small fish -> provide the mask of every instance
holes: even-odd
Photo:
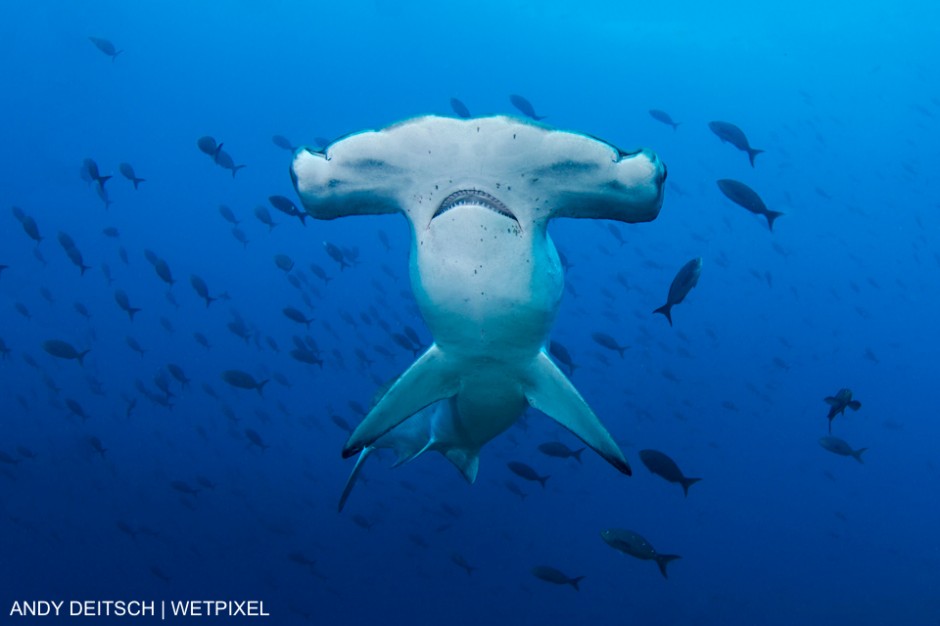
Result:
[[[120,234],[119,230],[115,227],[107,227],[102,230],[102,232],[105,236],[111,238],[119,238]]]
[[[854,451],[849,444],[840,438],[830,435],[821,437],[819,440],[820,445],[825,449],[835,454],[842,456],[850,456],[860,463],[864,463],[861,455],[869,448],[860,448]]]
[[[555,441],[557,442],[547,442],[539,445],[538,450],[547,456],[551,456],[557,458],[574,458],[580,463],[582,462],[580,456],[585,449],[583,447],[576,450],[569,449],[565,444]]]
[[[572,376],[576,367],[570,354],[566,347],[559,342],[552,340],[549,344],[548,349],[550,354],[560,363],[568,369],[568,375]]]
[[[285,307],[282,311],[285,316],[292,321],[303,324],[308,328],[310,323],[315,320],[312,318],[307,318],[302,312],[295,308],[291,307]]]
[[[168,286],[172,287],[175,282],[168,264],[162,259],[155,259],[154,268],[159,278],[165,282]]]
[[[268,380],[257,381],[249,374],[240,370],[226,370],[221,375],[222,380],[234,387],[248,390],[253,389],[257,390],[259,394],[263,396],[263,388],[268,382]]]
[[[736,204],[757,215],[763,215],[767,220],[769,228],[772,232],[775,219],[785,214],[783,213],[769,210],[760,197],[755,191],[746,185],[738,181],[730,179],[722,179],[717,181],[718,186],[722,193],[729,199]]]
[[[116,289],[114,296],[116,302],[121,309],[128,313],[131,323],[134,319],[134,315],[142,310],[141,308],[136,308],[131,306],[127,294],[121,289]]]
[[[249,440],[250,444],[255,446],[259,448],[263,451],[270,447],[269,445],[265,444],[261,437],[257,432],[247,427],[244,431],[246,438]]]
[[[129,348],[135,352],[136,352],[143,358],[146,351],[139,343],[136,339],[130,336],[126,336],[125,341]]]
[[[691,290],[691,289],[697,285],[701,272],[703,259],[699,257],[688,262],[678,271],[671,284],[668,292],[666,304],[654,310],[653,313],[660,313],[664,315],[672,327],[671,308],[675,305],[681,303]]]
[[[312,273],[326,283],[328,283],[331,279],[331,277],[327,275],[326,271],[320,266],[312,263],[309,267]]]
[[[669,114],[664,111],[656,109],[650,109],[649,113],[653,119],[667,125],[671,126],[675,131],[680,124],[680,123],[673,120]]]
[[[509,491],[524,500],[528,495],[513,481],[508,479],[504,481],[504,484]]]
[[[98,183],[99,188],[103,190],[105,183],[113,176],[103,176],[100,174],[98,165],[92,158],[85,158],[83,162],[83,169],[86,173],[89,179]]]
[[[474,570],[478,569],[477,567],[471,566],[461,554],[454,552],[451,556],[451,561],[458,566],[462,568],[466,571],[468,575],[471,575]]]
[[[666,567],[670,561],[682,558],[678,555],[662,554],[657,553],[647,540],[633,531],[613,528],[601,532],[602,539],[613,548],[619,551],[642,560],[654,560],[658,566],[664,578],[668,578]]]
[[[717,121],[708,122],[709,129],[723,142],[727,142],[738,149],[747,153],[751,165],[754,167],[754,160],[757,155],[765,151],[750,147],[748,139],[742,130],[735,125],[727,122]]]
[[[536,121],[544,119],[546,117],[537,115],[532,104],[524,97],[513,93],[509,98],[511,103],[515,107],[526,116]]]
[[[42,347],[47,353],[54,357],[66,360],[77,360],[79,364],[83,366],[83,360],[90,350],[90,349],[80,352],[67,342],[60,340],[53,339],[42,342]]]
[[[103,445],[101,441],[98,437],[94,436],[88,436],[88,442],[94,451],[98,453],[104,459],[107,449]]]
[[[179,480],[175,480],[170,483],[170,485],[173,489],[185,495],[189,495],[194,496],[198,494],[199,490],[193,487],[184,481]]]
[[[241,222],[236,218],[236,217],[231,208],[226,205],[222,204],[218,208],[220,215],[227,221],[236,226]]]
[[[277,254],[274,258],[276,266],[287,274],[294,268],[294,261],[288,256],[284,254]]]
[[[629,346],[620,346],[613,337],[603,332],[594,332],[591,336],[596,343],[612,351],[617,351],[622,359],[624,352]]]
[[[165,367],[176,381],[180,383],[181,387],[185,389],[191,381],[186,376],[182,368],[176,364],[170,363]]]
[[[570,577],[554,567],[541,565],[533,567],[531,571],[533,575],[541,580],[555,584],[561,585],[566,584],[570,585],[577,591],[579,591],[579,584],[586,576]]]
[[[233,237],[242,244],[246,249],[249,242],[245,233],[240,229],[236,227],[231,230]]]
[[[269,227],[269,231],[273,229],[277,224],[273,220],[269,212],[266,207],[258,205],[254,210],[254,214],[258,220]]]
[[[89,39],[95,46],[100,51],[111,58],[112,62],[117,58],[117,56],[123,52],[123,50],[117,50],[115,45],[110,41],[108,39],[90,36]]]
[[[205,154],[213,158],[213,159],[217,163],[218,155],[222,148],[223,143],[218,143],[212,136],[202,136],[197,141],[197,148]]]
[[[66,406],[71,414],[81,419],[83,422],[88,420],[89,417],[86,413],[81,405],[76,401],[72,399],[68,398],[65,401]]]
[[[830,434],[832,421],[838,414],[844,415],[845,408],[850,408],[854,411],[858,411],[861,407],[861,403],[853,399],[853,395],[851,390],[847,388],[841,388],[835,396],[827,396],[824,400],[830,407],[827,417],[829,421],[829,430]]]
[[[269,199],[270,204],[276,209],[289,216],[299,218],[302,224],[306,226],[306,219],[308,215],[306,212],[302,211],[287,197],[279,195],[271,195]]]
[[[205,300],[207,309],[211,303],[217,299],[210,296],[208,288],[204,280],[200,277],[194,274],[190,277],[190,282],[193,288],[196,292],[198,296]]]
[[[551,476],[541,476],[530,466],[521,462],[513,461],[507,463],[507,467],[516,475],[526,480],[540,483],[543,488],[545,487],[545,483]]]
[[[221,145],[215,157],[215,161],[219,166],[232,172],[232,177],[234,178],[238,170],[242,169],[246,167],[244,164],[236,165],[232,157],[226,151],[222,150]]]
[[[193,335],[194,340],[200,345],[204,347],[205,349],[209,350],[211,349],[211,345],[208,340],[206,336],[202,333],[198,332],[194,332]]]
[[[465,104],[458,99],[452,97],[449,101],[451,108],[458,117],[465,119],[471,118],[472,116],[469,110]]]
[[[132,182],[135,190],[138,190],[138,184],[147,180],[136,176],[133,166],[125,162],[119,163],[119,170],[123,176]]]
[[[686,496],[688,495],[688,488],[693,484],[700,481],[702,478],[686,478],[676,463],[669,457],[663,453],[655,450],[647,449],[639,451],[639,455],[644,465],[654,474],[659,476],[672,483],[676,483],[681,485]]]
[[[332,243],[323,241],[323,244],[326,252],[334,261],[340,264],[340,271],[347,267],[351,267],[351,265],[346,261],[342,250]]]
[[[294,152],[297,148],[290,142],[290,140],[283,136],[278,134],[272,135],[272,142],[278,147],[290,152]]]

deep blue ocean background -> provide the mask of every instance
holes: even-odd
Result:
[[[505,624],[936,624],[940,619],[940,515],[936,408],[940,263],[937,169],[940,164],[940,14],[929,3],[717,3],[282,1],[264,2],[6,2],[0,8],[1,110],[0,166],[0,338],[8,349],[0,366],[0,624],[16,599],[261,599],[275,623]],[[273,193],[296,199],[288,173],[291,155],[271,142],[278,133],[300,146],[424,114],[453,115],[448,99],[458,97],[476,115],[517,114],[508,97],[525,94],[551,126],[597,135],[623,148],[649,147],[670,167],[665,202],[656,222],[632,225],[590,220],[556,220],[549,232],[572,266],[553,338],[568,348],[577,367],[571,379],[621,445],[635,472],[625,478],[588,449],[579,462],[545,456],[536,446],[552,439],[580,448],[578,440],[536,411],[483,449],[478,480],[471,486],[438,454],[390,470],[391,455],[371,459],[343,514],[335,506],[353,461],[339,458],[343,443],[378,389],[415,359],[379,323],[415,329],[426,346],[431,340],[411,294],[407,271],[410,232],[400,215],[301,223],[267,204]],[[653,565],[616,552],[599,537],[610,526],[636,530],[662,552],[680,554],[665,580]],[[825,396],[850,387],[863,408],[835,419],[832,432],[866,451],[863,465],[824,450],[817,441],[827,429]],[[674,328],[656,314],[678,267],[698,255],[705,261],[699,284],[673,312]],[[714,182],[734,178],[756,189],[771,209],[786,213],[773,227],[725,199]],[[699,482],[688,493],[645,470],[637,455],[644,447],[662,450]],[[712,119],[736,123],[762,153],[755,163],[708,130]],[[243,168],[234,178],[196,148],[203,135],[216,137]],[[78,173],[88,157],[108,176],[109,209]],[[262,395],[226,385],[220,374],[232,368],[269,380]],[[292,338],[309,334],[319,346],[322,368],[291,359]],[[538,580],[530,571],[541,564],[584,578],[579,591]],[[90,350],[83,367],[42,350],[49,338]],[[193,273],[229,298],[206,307],[189,283]],[[551,477],[543,487],[510,473],[509,461],[522,461]],[[160,376],[171,380],[172,410],[146,398]],[[81,275],[56,238],[70,234],[90,269]],[[168,288],[144,256],[147,249],[166,261],[176,282]],[[11,212],[14,205],[36,221],[43,239],[37,246]],[[239,244],[217,208],[231,206],[249,243]],[[359,262],[342,272],[323,244],[334,243]],[[591,340],[599,331],[630,347],[622,357]],[[120,287],[142,311],[131,321],[113,297]],[[281,313],[289,305],[315,318],[308,331]],[[108,38],[123,52],[112,62],[88,37]],[[293,259],[296,288],[273,260],[280,253]],[[682,124],[675,130],[651,118],[648,109],[663,109]],[[117,169],[123,161],[145,179],[137,191]],[[164,372],[172,362],[192,380],[186,389]],[[252,212],[266,205],[278,226],[269,230]],[[247,341],[226,328],[239,317],[252,332]],[[245,429],[258,433],[268,449],[252,444]],[[68,399],[83,407],[85,421],[68,409]],[[329,283],[313,275],[311,263],[325,269]],[[469,576],[454,555],[476,568]]]

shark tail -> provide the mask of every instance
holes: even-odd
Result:
[[[632,475],[632,471],[621,451],[606,429],[576,389],[543,350],[538,355],[529,366],[527,383],[524,391],[526,399],[531,406],[541,411],[566,428],[621,472],[627,475]]]

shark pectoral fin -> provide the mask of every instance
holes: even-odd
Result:
[[[525,396],[529,404],[547,415],[570,431],[625,475],[632,475],[632,470],[609,433],[573,385],[543,351],[536,358],[530,367]]]
[[[338,504],[338,511],[341,513],[352,490],[356,483],[365,461],[375,448],[368,447],[363,449],[357,461],[346,482]]]
[[[459,470],[468,483],[474,483],[479,469],[479,451],[462,448],[449,448],[440,452]]]
[[[436,345],[432,346],[396,380],[351,434],[343,449],[343,457],[347,458],[357,453],[396,426],[434,402],[456,394],[459,386],[459,378],[453,368],[448,366],[446,357]]]

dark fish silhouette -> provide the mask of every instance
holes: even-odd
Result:
[[[222,150],[221,145],[215,157],[215,162],[223,168],[231,171],[233,179],[234,178],[238,170],[245,168],[246,164],[236,165],[232,157],[226,151]]]
[[[254,389],[258,391],[259,395],[263,395],[263,388],[268,382],[268,380],[257,381],[249,374],[240,370],[226,370],[221,375],[222,380],[232,386],[243,389]]]
[[[218,298],[210,297],[208,288],[204,280],[200,277],[196,275],[191,275],[190,283],[196,292],[198,296],[205,300],[207,309],[211,303]]]
[[[466,119],[472,117],[471,113],[464,103],[458,99],[452,97],[449,102],[452,109],[457,116],[461,118]]]
[[[209,156],[212,157],[215,162],[218,162],[218,156],[222,148],[223,144],[217,142],[212,136],[202,136],[197,141],[197,145],[200,151]]]
[[[287,197],[279,195],[269,196],[269,201],[274,208],[289,216],[299,218],[302,224],[306,226],[306,219],[308,215],[306,212],[299,210],[297,206]]]
[[[290,152],[294,152],[297,148],[291,143],[289,139],[281,135],[276,134],[272,136],[272,141],[277,147],[281,148]]]
[[[531,467],[524,463],[513,461],[508,463],[507,462],[507,467],[516,475],[526,480],[540,483],[543,488],[545,487],[545,483],[551,476],[541,476]]]
[[[548,346],[549,352],[556,360],[567,368],[569,377],[572,375],[576,367],[569,352],[565,346],[555,340],[550,341]]]
[[[827,417],[829,421],[829,430],[830,434],[832,421],[838,414],[844,415],[845,408],[850,408],[854,411],[858,411],[861,407],[861,403],[853,399],[853,395],[851,390],[847,388],[843,388],[839,390],[835,396],[829,396],[823,399],[830,407]]]
[[[115,292],[115,301],[121,309],[128,313],[130,320],[133,321],[134,315],[143,309],[131,307],[127,294],[121,289],[117,289]]]
[[[666,317],[671,327],[672,326],[671,309],[674,305],[681,303],[691,290],[697,283],[701,273],[702,263],[702,258],[700,257],[688,262],[681,268],[674,278],[670,286],[666,303],[662,306],[654,310],[653,313],[661,313]]]
[[[236,217],[231,209],[226,205],[219,205],[219,213],[224,219],[232,224],[237,226],[240,222]]]
[[[283,254],[279,254],[274,257],[276,266],[283,271],[289,273],[293,269],[295,264],[293,260],[287,255]]]
[[[668,482],[680,484],[682,487],[686,496],[688,495],[688,488],[693,484],[700,481],[701,478],[686,478],[676,463],[669,457],[665,454],[655,450],[647,449],[639,451],[639,455],[644,465],[654,474],[663,478]]]
[[[119,163],[119,170],[123,176],[132,182],[136,191],[140,182],[144,182],[147,180],[136,176],[133,166],[125,162]]]
[[[759,215],[763,215],[767,220],[769,228],[772,232],[775,219],[785,214],[769,210],[756,192],[746,185],[738,181],[730,179],[722,179],[717,181],[717,184],[722,193],[733,202],[752,213]]]
[[[111,58],[112,62],[116,59],[117,56],[123,52],[123,50],[117,50],[114,44],[107,39],[96,37],[89,37],[89,40],[103,53]]]
[[[538,450],[544,454],[557,458],[575,458],[580,464],[581,462],[580,454],[586,449],[582,447],[577,450],[573,450],[569,448],[564,444],[560,442],[546,442],[538,446]]]
[[[664,124],[671,126],[675,131],[680,124],[680,123],[673,120],[669,114],[664,111],[656,109],[652,109],[648,111],[652,118]]]
[[[861,456],[868,448],[860,448],[854,451],[849,444],[840,438],[830,435],[819,438],[819,443],[825,449],[835,454],[842,456],[850,456],[860,463],[864,463]]]
[[[713,121],[708,124],[711,131],[723,142],[727,142],[742,151],[747,153],[751,165],[754,167],[754,158],[765,150],[751,148],[748,139],[742,130],[735,125],[727,122],[719,121]]]
[[[592,338],[597,344],[610,350],[618,352],[622,359],[625,350],[629,348],[629,346],[620,346],[613,337],[603,332],[594,332],[591,336]]]
[[[266,207],[258,205],[254,210],[254,214],[258,220],[269,227],[269,231],[273,229],[277,224],[273,220],[269,212]]]
[[[42,348],[49,354],[54,357],[67,360],[77,360],[83,367],[83,359],[91,349],[80,352],[67,342],[53,339],[54,340],[48,340],[42,343]]]
[[[577,591],[579,591],[579,583],[586,576],[570,577],[554,567],[544,565],[535,567],[531,570],[533,575],[541,580],[555,584],[561,585],[566,584],[570,585]]]
[[[308,329],[310,324],[315,318],[308,318],[299,310],[293,307],[285,307],[283,310],[283,314],[289,319],[293,321],[305,325]]]
[[[512,94],[509,99],[513,106],[514,106],[526,116],[536,121],[544,119],[546,117],[537,115],[532,104],[524,97],[516,94]]]
[[[88,179],[98,183],[99,189],[103,191],[105,183],[113,176],[101,176],[97,163],[92,158],[84,158],[82,169],[87,175]]]
[[[666,566],[672,561],[681,558],[679,555],[659,554],[646,539],[633,531],[620,529],[608,529],[601,532],[602,539],[613,548],[619,551],[642,560],[655,560],[664,578],[668,578]]]

